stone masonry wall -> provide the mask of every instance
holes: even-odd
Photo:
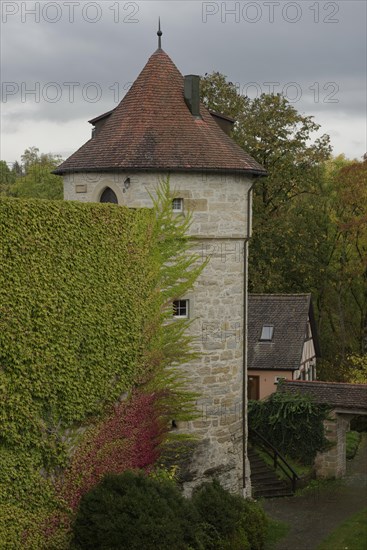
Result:
[[[330,449],[322,453],[318,453],[315,460],[315,464],[316,476],[319,478],[338,478],[344,476],[346,472],[346,432],[349,430],[350,420],[346,417],[333,411],[329,420],[324,420],[325,431],[325,435],[332,445]]]
[[[184,215],[189,209],[193,215],[190,233],[195,238],[193,248],[203,261],[209,256],[211,260],[197,282],[193,291],[183,298],[190,299],[190,318],[194,319],[190,329],[195,339],[195,346],[202,354],[201,358],[182,367],[187,374],[189,389],[199,393],[198,406],[200,418],[178,429],[200,436],[200,441],[196,448],[191,466],[191,474],[187,478],[185,489],[188,495],[194,486],[215,475],[227,489],[242,494],[243,470],[243,441],[242,432],[244,403],[243,398],[243,384],[247,379],[246,373],[243,380],[244,260],[244,244],[247,233],[248,194],[251,184],[251,179],[224,175],[214,175],[182,173],[171,175],[170,182],[173,197],[184,199]],[[116,193],[119,203],[131,207],[152,207],[149,193],[153,194],[158,182],[158,174],[145,173],[104,174],[73,174],[64,178],[65,199],[98,202],[103,191],[108,186]],[[124,190],[124,181],[130,177],[130,186]],[[248,470],[246,494],[250,494]]]

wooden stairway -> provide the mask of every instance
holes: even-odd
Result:
[[[292,496],[293,492],[290,485],[287,481],[279,479],[276,474],[274,469],[268,466],[252,446],[249,446],[248,450],[248,454],[251,470],[251,480],[253,491],[253,498],[271,498],[288,496]]]

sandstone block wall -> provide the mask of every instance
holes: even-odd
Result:
[[[251,179],[226,175],[216,175],[179,173],[170,176],[170,184],[173,198],[184,198],[184,214],[192,211],[192,223],[189,234],[194,237],[193,248],[203,262],[209,256],[210,261],[197,282],[193,291],[183,298],[190,299],[191,332],[195,339],[195,346],[202,355],[200,359],[181,367],[186,372],[189,389],[201,395],[197,404],[200,418],[178,429],[200,436],[200,441],[195,452],[191,467],[192,475],[185,485],[188,494],[197,483],[216,475],[225,487],[241,494],[243,479],[243,456],[245,447],[242,433],[244,404],[243,399],[243,385],[248,378],[243,372],[245,271],[244,266],[244,244],[248,234],[248,194],[251,184]],[[153,195],[158,182],[158,174],[145,173],[102,174],[73,174],[64,177],[65,199],[98,202],[105,188],[110,187],[116,193],[119,203],[131,207],[151,207],[152,203],[149,194]],[[125,189],[124,182],[130,177],[129,187]]]

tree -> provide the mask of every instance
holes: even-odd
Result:
[[[12,184],[14,183],[15,179],[15,175],[13,171],[9,168],[7,163],[1,159],[0,164],[0,195],[6,195],[8,194]]]
[[[236,85],[227,81],[225,76],[218,72],[214,72],[210,74],[206,74],[201,80],[201,99],[208,109],[215,111],[233,118],[240,124],[241,119],[250,101],[247,97],[241,96],[238,92]]]
[[[238,94],[236,86],[219,73],[213,73],[203,78],[201,92],[203,100],[207,107],[237,118],[232,137],[268,171],[268,177],[260,180],[255,187],[255,209],[260,200],[259,211],[265,211],[267,216],[299,194],[310,192],[318,178],[320,165],[330,157],[331,149],[329,136],[324,135],[311,142],[314,133],[320,129],[320,125],[315,123],[312,116],[303,116],[280,94],[263,94],[259,97],[251,100]]]
[[[16,160],[13,164],[12,171],[16,178],[23,175],[23,170],[21,164],[17,161]]]
[[[36,146],[32,146],[27,149],[24,152],[21,157],[22,166],[27,174],[29,167],[39,162],[39,150]]]
[[[63,199],[62,178],[51,173],[60,163],[62,159],[59,155],[54,155],[50,153],[45,153],[39,154],[39,149],[33,146],[25,150],[21,158],[22,161],[21,172],[14,183],[9,190],[8,194],[20,198]],[[19,163],[17,163],[16,169],[19,174]]]
[[[356,354],[347,355],[345,359],[338,358],[337,363],[338,367],[336,370],[334,361],[322,361],[318,367],[318,379],[337,382],[361,384],[367,384],[367,354],[360,355]]]
[[[253,292],[312,292],[314,299],[323,355],[330,359],[341,358],[339,362],[350,353],[364,352],[367,322],[367,278],[366,185],[365,187],[367,162],[349,161],[343,155],[330,159],[331,149],[329,136],[313,137],[320,127],[311,116],[301,115],[282,95],[264,94],[253,100],[239,95],[235,86],[219,73],[204,76],[202,83],[202,97],[208,107],[234,117],[237,121],[233,130],[233,139],[268,170],[268,177],[259,179],[254,185],[253,222],[253,236],[250,244],[249,287]]]
[[[58,176],[51,174],[51,170],[55,168],[55,165],[51,164],[38,165],[36,164],[29,167],[26,175],[20,178],[18,178],[12,188],[11,194],[15,197],[22,198],[54,199],[63,199],[63,192],[62,179]]]
[[[367,301],[367,190],[366,186],[367,176],[367,163],[365,159],[364,162],[349,162],[340,167],[333,178],[333,188],[331,216],[331,221],[335,226],[336,241],[335,248],[335,267],[338,275],[335,287],[337,296],[340,322],[340,327],[338,338],[342,345],[340,352],[344,360],[347,353],[366,353]]]

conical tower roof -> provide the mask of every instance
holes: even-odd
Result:
[[[61,174],[71,172],[97,172],[128,170],[187,171],[206,171],[245,172],[255,174],[266,174],[264,168],[238,146],[218,125],[204,105],[200,106],[200,117],[193,116],[184,99],[184,78],[170,58],[162,49],[158,49],[150,58],[131,88],[116,108],[105,116],[105,124],[95,135],[56,169],[55,174]]]

